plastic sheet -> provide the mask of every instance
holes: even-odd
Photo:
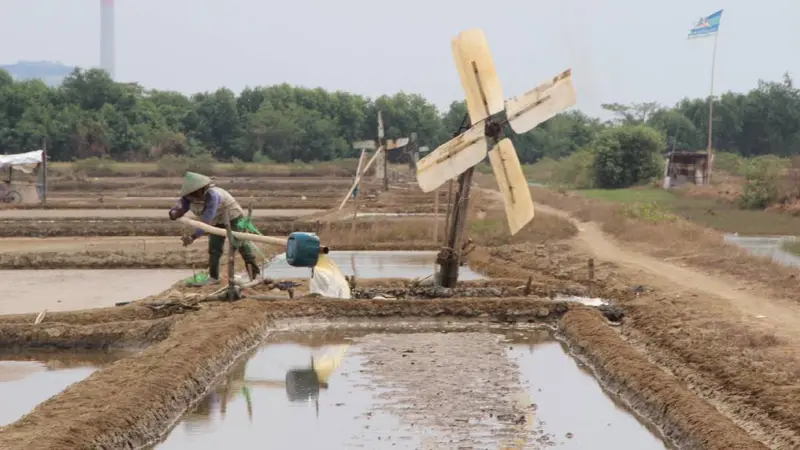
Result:
[[[310,293],[317,294],[330,298],[351,299],[350,285],[339,268],[327,254],[321,255],[317,264],[313,270],[313,274],[310,282],[309,289]]]

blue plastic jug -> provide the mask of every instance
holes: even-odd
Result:
[[[302,267],[313,268],[317,264],[321,250],[319,238],[314,234],[303,232],[294,232],[289,235],[287,242],[286,253],[287,262],[290,266],[297,267]]]

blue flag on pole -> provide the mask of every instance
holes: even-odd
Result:
[[[712,36],[718,32],[723,11],[722,9],[710,15],[701,18],[693,28],[689,32],[688,39]]]

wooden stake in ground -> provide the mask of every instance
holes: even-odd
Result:
[[[352,190],[355,194],[354,205],[354,211],[352,223],[351,234],[351,241],[353,236],[356,229],[358,216],[358,212],[360,200],[360,190],[358,187],[358,180],[362,178],[363,174],[362,170],[363,164],[365,157],[365,151],[366,150],[362,149],[356,173],[356,187]]]
[[[434,190],[434,220],[433,241],[438,243],[439,212],[439,189]]]
[[[224,218],[226,226],[228,244],[228,284],[227,299],[230,301],[236,300],[237,295],[235,282],[235,262],[236,246],[227,208],[224,212]]]
[[[449,288],[454,288],[458,280],[459,270],[461,263],[461,252],[462,248],[461,243],[467,220],[470,190],[474,169],[470,168],[459,176],[459,188],[456,194],[449,234],[447,238],[447,242],[444,252],[445,254],[442,262],[441,281],[442,286]]]

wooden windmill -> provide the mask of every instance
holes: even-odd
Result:
[[[466,224],[470,186],[475,165],[488,156],[503,199],[508,225],[513,236],[534,218],[534,204],[515,149],[510,139],[503,136],[503,127],[507,123],[516,134],[526,132],[576,103],[576,93],[572,84],[571,71],[567,70],[519,97],[504,100],[502,89],[483,30],[471,29],[461,33],[452,40],[452,50],[465,94],[470,127],[423,158],[417,165],[417,180],[423,192],[431,192],[449,180],[458,177],[459,188],[454,201],[453,211],[448,224],[448,240],[438,259],[441,270],[440,282],[446,287],[454,287],[457,281],[460,263],[461,239]],[[489,141],[493,145],[489,151]]]
[[[362,170],[366,172],[372,164],[373,160],[377,159],[375,178],[383,181],[383,187],[384,191],[388,191],[389,187],[388,172],[388,159],[385,152],[405,147],[409,142],[409,138],[399,138],[395,140],[389,139],[384,139],[384,126],[381,111],[378,111],[377,122],[377,138],[374,140],[366,140],[354,142],[352,147],[362,150],[362,154],[366,151],[375,151],[373,157]],[[360,179],[360,173],[356,176]]]

